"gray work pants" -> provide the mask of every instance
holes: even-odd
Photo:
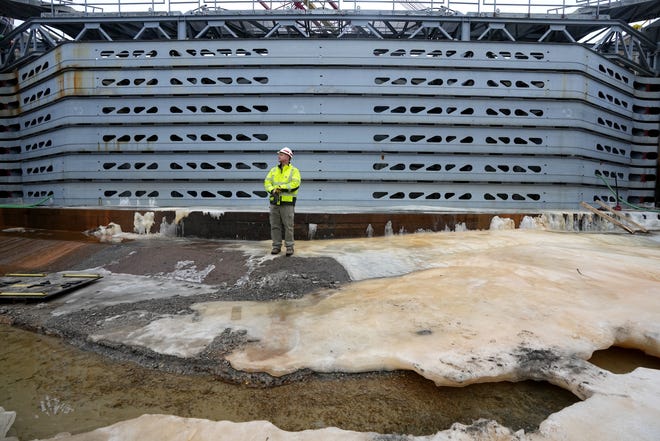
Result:
[[[294,205],[290,204],[272,205],[271,203],[270,208],[270,223],[272,244],[273,248],[281,248],[284,233],[284,239],[286,247],[294,247]]]

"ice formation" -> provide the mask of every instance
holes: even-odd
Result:
[[[586,362],[594,351],[616,345],[636,348],[660,357],[660,235],[631,235],[598,224],[594,217],[560,213],[523,219],[519,229],[512,229],[508,219],[493,219],[490,231],[466,231],[458,224],[455,232],[425,233],[353,239],[297,242],[297,257],[333,257],[345,267],[355,282],[336,290],[323,291],[301,299],[270,302],[209,302],[192,305],[193,313],[158,316],[144,326],[113,327],[111,333],[100,330],[89,338],[143,347],[159,353],[183,357],[199,355],[224,329],[243,330],[252,342],[227,356],[235,369],[264,372],[279,376],[305,368],[322,372],[409,369],[441,385],[461,386],[473,383],[494,381],[545,380],[569,390],[584,400],[549,416],[535,433],[514,432],[493,422],[477,422],[470,426],[457,425],[429,437],[407,437],[408,441],[480,440],[555,441],[573,439],[587,441],[660,440],[660,372],[642,367],[628,374],[612,374]],[[167,440],[193,433],[199,441],[255,438],[287,440],[378,440],[377,435],[331,429],[285,432],[266,422],[230,423],[151,415],[60,440],[136,440],[148,437]],[[77,299],[54,313],[64,314],[111,299],[109,291],[118,282],[106,276],[94,290],[104,292],[93,299],[91,291],[76,293]],[[145,300],[141,292],[153,296],[173,286],[141,288],[134,277],[131,293],[116,291],[122,302]],[[257,261],[262,257],[268,243],[245,243],[238,246]],[[610,232],[583,234],[573,232],[587,228],[604,228]],[[233,308],[241,308],[241,318],[231,316]]]
[[[134,212],[134,232],[138,234],[149,234],[154,223],[154,219],[155,215],[154,212],[146,212],[143,216],[138,212]]]

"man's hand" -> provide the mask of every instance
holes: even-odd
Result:
[[[281,191],[281,189],[279,188],[274,188],[271,193],[272,194],[274,195],[280,193]]]

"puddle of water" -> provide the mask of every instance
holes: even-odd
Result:
[[[660,370],[660,358],[654,357],[646,354],[640,350],[613,346],[607,349],[594,352],[589,362],[601,368],[616,374],[623,374],[631,372],[638,367],[642,367]]]
[[[8,434],[22,440],[51,437],[60,432],[81,433],[148,413],[158,413],[215,420],[243,421],[268,420],[284,430],[295,431],[333,426],[353,431],[426,435],[447,429],[455,422],[469,423],[480,418],[493,419],[515,430],[533,431],[549,415],[580,400],[569,392],[544,382],[495,383],[473,385],[462,388],[439,387],[414,373],[400,372],[317,378],[274,388],[258,389],[224,383],[211,377],[190,377],[165,373],[129,364],[112,362],[98,355],[81,351],[55,338],[36,334],[0,324],[0,369],[3,373],[0,385],[0,406],[17,413],[16,421]]]

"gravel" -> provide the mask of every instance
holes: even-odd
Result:
[[[57,316],[51,314],[59,302],[27,303],[18,302],[0,304],[0,322],[37,332],[60,337],[75,346],[121,361],[130,361],[146,367],[176,373],[213,375],[224,381],[251,385],[257,387],[273,386],[299,380],[313,373],[305,370],[282,377],[273,377],[265,373],[244,373],[232,368],[225,357],[233,351],[250,342],[245,332],[226,329],[199,355],[189,358],[180,358],[156,353],[148,349],[103,341],[93,342],[86,337],[113,322],[111,326],[143,326],[165,314],[190,314],[192,304],[210,301],[267,301],[299,298],[314,291],[336,289],[350,280],[348,273],[334,259],[322,257],[311,258],[279,256],[256,263],[236,247],[236,243],[207,240],[171,239],[173,240],[129,241],[111,244],[87,244],[84,252],[63,256],[47,264],[47,271],[66,271],[102,269],[115,273],[132,274],[157,278],[172,277],[172,273],[183,260],[195,268],[207,270],[202,283],[213,286],[211,292],[149,300],[105,306]]]

